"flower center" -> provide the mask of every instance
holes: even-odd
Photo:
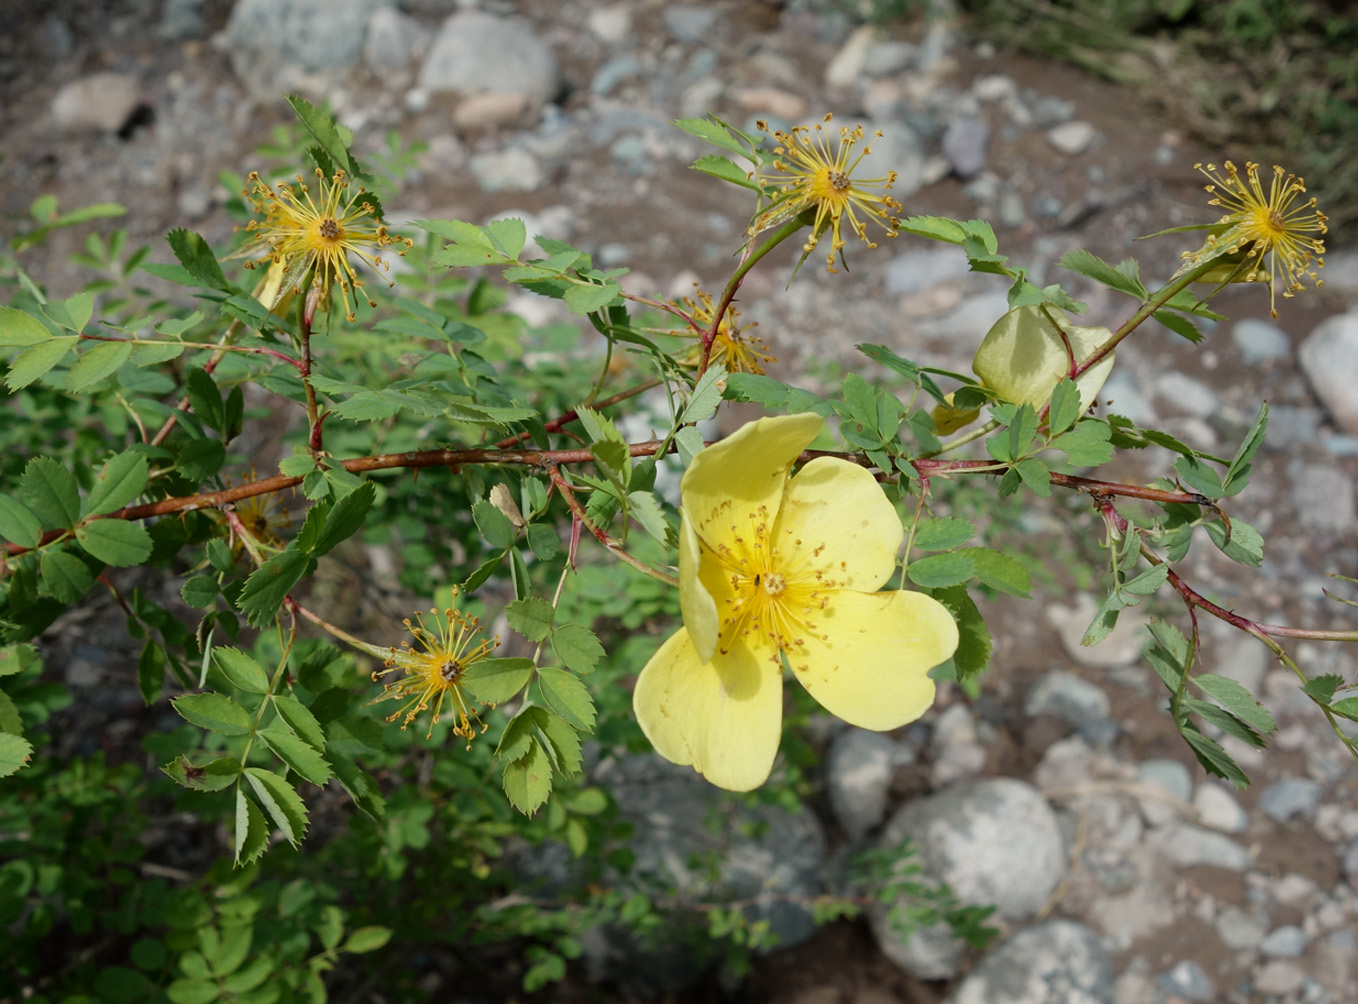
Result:
[[[837,192],[842,192],[850,188],[851,180],[847,172],[833,169],[827,173],[827,181],[830,187]]]
[[[452,683],[456,681],[462,674],[463,668],[462,664],[456,659],[449,659],[444,661],[440,667],[440,676],[445,682]]]
[[[782,594],[786,588],[786,583],[782,575],[776,572],[770,572],[763,576],[762,586],[765,593],[771,597],[776,597]],[[755,581],[756,585],[760,585],[760,576],[756,574]]]
[[[319,223],[319,232],[322,237],[330,240],[334,240],[342,236],[343,229],[335,218],[326,217]]]

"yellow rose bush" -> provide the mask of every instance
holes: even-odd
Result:
[[[807,414],[757,420],[698,454],[683,477],[678,579],[684,622],[642,669],[632,698],[639,724],[659,754],[676,763],[689,765],[718,786],[743,792],[764,783],[772,768],[781,733],[783,664],[826,710],[854,726],[880,731],[896,728],[918,718],[932,704],[935,688],[928,671],[954,654],[959,630],[945,607],[927,595],[903,590],[879,591],[896,569],[904,532],[899,516],[868,469],[837,458],[815,458],[792,476],[791,466],[822,429],[821,417]]]

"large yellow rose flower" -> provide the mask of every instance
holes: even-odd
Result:
[[[932,704],[935,688],[927,670],[952,656],[958,641],[957,627],[944,607],[928,595],[904,591],[876,592],[893,575],[904,533],[899,517],[870,472],[855,464],[835,458],[817,458],[790,477],[792,464],[817,435],[823,421],[814,413],[757,420],[696,456],[683,478],[679,570],[683,623],[643,668],[634,691],[634,709],[641,727],[657,751],[671,762],[689,765],[719,787],[745,792],[763,783],[771,771],[780,738],[784,659],[798,680],[831,714],[862,728],[884,732],[915,720]]]

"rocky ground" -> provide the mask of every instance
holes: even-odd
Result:
[[[984,217],[995,222],[1002,251],[1089,302],[1091,323],[1116,323],[1130,307],[1053,266],[1065,251],[1083,246],[1114,260],[1136,254],[1147,278],[1168,275],[1184,245],[1171,238],[1133,245],[1134,236],[1211,218],[1193,163],[1246,153],[1198,149],[1119,89],[971,41],[960,21],[918,19],[876,33],[829,3],[500,0],[126,0],[25,4],[0,40],[0,212],[15,222],[39,193],[55,193],[65,208],[107,199],[125,204],[132,245],[187,224],[221,245],[231,237],[218,172],[246,173],[271,126],[289,119],[276,96],[292,89],[329,102],[378,161],[389,131],[425,147],[410,163],[392,162],[402,188],[385,200],[391,217],[525,215],[534,230],[587,247],[603,265],[630,264],[629,290],[676,295],[722,279],[749,210],[739,194],[686,169],[700,148],[667,121],[712,111],[737,124],[815,122],[826,112],[884,130],[873,159],[900,172],[895,191],[910,213]],[[661,871],[693,850],[721,848],[730,882],[762,897],[786,944],[745,980],[685,988],[681,976],[601,937],[589,949],[589,974],[645,992],[818,1004],[1227,1001],[1344,1004],[1358,998],[1358,771],[1286,673],[1245,637],[1205,621],[1204,668],[1238,679],[1262,697],[1282,728],[1268,753],[1231,748],[1256,782],[1241,793],[1206,778],[1161,711],[1160,683],[1138,655],[1144,637],[1133,615],[1099,648],[1079,647],[1099,586],[1082,575],[1100,531],[1080,498],[1025,512],[1015,538],[1056,559],[1046,596],[988,606],[997,654],[978,701],[947,690],[929,716],[897,735],[827,731],[823,796],[799,816],[770,816],[772,838],[761,842],[694,829],[711,791],[656,763],[623,764],[609,780],[641,823],[638,859]],[[1230,289],[1217,303],[1231,317],[1195,349],[1164,330],[1146,331],[1124,347],[1105,393],[1113,410],[1208,450],[1231,453],[1264,397],[1273,416],[1252,484],[1229,508],[1266,533],[1269,558],[1261,570],[1240,569],[1203,544],[1180,570],[1200,590],[1251,617],[1321,627],[1353,627],[1352,610],[1325,599],[1326,572],[1358,576],[1354,481],[1358,458],[1358,254],[1331,254],[1324,289],[1284,303],[1271,322],[1263,289]],[[785,292],[790,259],[753,275],[741,304],[780,357],[778,374],[813,386],[864,364],[852,346],[877,341],[919,361],[964,371],[981,336],[1006,307],[1002,283],[970,273],[957,249],[901,237],[872,251],[850,246],[851,272],[830,276],[811,262]],[[851,852],[914,837],[930,869],[970,900],[994,904],[1006,937],[979,958],[928,932],[903,946],[881,918],[814,931],[792,900],[836,887]],[[62,233],[30,268],[61,295],[83,280],[65,261],[81,238]],[[1307,672],[1356,674],[1354,651],[1304,642],[1293,649]],[[1154,450],[1100,476],[1141,479],[1169,473],[1169,454]],[[85,686],[127,667],[87,645]]]

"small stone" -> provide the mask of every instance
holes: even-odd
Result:
[[[667,31],[674,40],[686,44],[697,44],[707,38],[712,32],[718,16],[718,11],[706,6],[692,3],[670,3],[664,9],[662,17]]]
[[[1071,725],[1078,727],[1087,722],[1107,717],[1111,710],[1111,703],[1107,694],[1099,687],[1065,670],[1050,670],[1032,687],[1025,703],[1025,713],[1031,717],[1046,714],[1055,714]]]
[[[1001,226],[1011,229],[1017,229],[1023,226],[1027,221],[1027,215],[1022,198],[1018,193],[1007,189],[1001,194],[997,209],[997,215]]]
[[[917,46],[907,42],[892,40],[875,43],[868,50],[864,59],[863,70],[866,75],[872,77],[887,77],[901,72],[909,68],[917,53]]]
[[[960,178],[967,179],[978,175],[985,169],[990,135],[989,127],[983,119],[970,116],[959,116],[950,123],[942,138],[942,149],[954,171]]]
[[[544,182],[544,174],[536,158],[526,151],[518,148],[481,154],[471,157],[468,166],[483,191],[489,192],[500,191],[524,192],[537,190]]]
[[[1209,976],[1200,964],[1192,960],[1181,960],[1161,976],[1159,982],[1161,987],[1168,992],[1177,995],[1187,1001],[1196,1002],[1211,1002],[1215,995],[1215,988]]]
[[[1198,418],[1207,418],[1217,413],[1220,408],[1220,403],[1217,395],[1213,389],[1201,381],[1174,370],[1157,376],[1155,383],[1155,391],[1158,397],[1182,413]]]
[[[1273,930],[1264,938],[1259,947],[1262,954],[1276,958],[1294,958],[1303,955],[1312,939],[1297,925],[1286,925]]]
[[[1147,640],[1144,628],[1149,618],[1138,610],[1123,610],[1115,626],[1105,639],[1095,646],[1083,646],[1081,641],[1099,608],[1098,602],[1086,594],[1080,594],[1074,607],[1052,606],[1048,608],[1046,617],[1057,629],[1063,648],[1072,660],[1085,667],[1095,669],[1113,669],[1130,665],[1140,660],[1141,651]]]
[[[876,29],[870,25],[863,25],[854,31],[828,63],[824,72],[824,82],[828,87],[846,89],[853,86],[865,69],[868,51],[876,42]]]
[[[1226,833],[1241,833],[1248,827],[1248,815],[1235,798],[1220,785],[1207,780],[1200,787],[1193,800],[1193,806],[1201,823],[1208,828]]]
[[[431,91],[450,91],[468,94],[484,92],[525,94],[534,105],[542,105],[552,100],[560,86],[560,68],[553,52],[528,23],[520,18],[500,18],[472,9],[454,14],[444,22],[424,59],[419,78],[421,86]]]
[[[1320,323],[1303,341],[1298,352],[1298,362],[1321,402],[1343,432],[1358,435],[1358,309],[1345,314],[1334,316]]]
[[[1179,761],[1168,759],[1152,759],[1139,764],[1137,769],[1139,781],[1152,788],[1165,792],[1171,801],[1154,797],[1144,797],[1140,799],[1141,811],[1147,822],[1153,825],[1164,825],[1179,817],[1178,804],[1187,803],[1192,793],[1192,778],[1187,768]]]
[[[1214,925],[1221,942],[1230,949],[1253,951],[1261,944],[1267,933],[1267,918],[1257,913],[1248,913],[1236,906],[1227,906],[1219,914]]]
[[[592,9],[586,17],[586,25],[591,32],[602,41],[614,44],[621,42],[632,29],[633,15],[630,4],[618,3],[611,5]]]
[[[236,0],[222,38],[236,76],[259,100],[277,100],[279,88],[296,86],[298,79],[309,74],[342,74],[359,62],[365,43],[369,19],[379,6],[387,6],[380,0]]]
[[[1251,864],[1252,856],[1248,850],[1222,834],[1180,822],[1170,824],[1152,832],[1152,840],[1160,854],[1181,867],[1205,865],[1232,871],[1243,871]]]
[[[1053,127],[1045,133],[1047,141],[1056,150],[1068,156],[1076,156],[1084,154],[1093,144],[1098,134],[1094,126],[1084,121],[1069,121]]]
[[[1285,995],[1294,993],[1300,989],[1305,981],[1305,972],[1294,963],[1276,959],[1267,963],[1261,967],[1254,976],[1252,988],[1255,994],[1272,995]]]
[[[213,205],[210,193],[203,187],[195,185],[186,188],[180,192],[176,200],[179,211],[187,220],[194,221],[201,219],[207,215]]]
[[[414,19],[390,7],[379,7],[372,15],[368,23],[367,35],[364,46],[364,60],[367,66],[377,74],[398,73],[407,70],[417,57],[417,52],[422,49],[427,37],[421,25]]]
[[[524,118],[529,106],[529,97],[521,93],[482,93],[471,95],[458,103],[451,116],[452,124],[462,133],[477,133],[492,129],[513,126]]]
[[[168,0],[162,13],[157,29],[158,36],[167,41],[180,41],[201,36],[205,33],[207,26],[202,14],[203,0]]]
[[[606,61],[595,73],[590,85],[591,92],[600,96],[607,96],[625,80],[639,76],[643,71],[643,65],[635,54],[625,53]]]
[[[60,128],[67,132],[98,131],[114,134],[126,124],[139,105],[139,90],[136,82],[129,76],[115,73],[96,73],[65,84],[52,99],[51,108],[53,119]]]
[[[1333,533],[1342,533],[1353,527],[1358,509],[1353,481],[1343,468],[1326,464],[1303,464],[1294,472],[1290,470],[1293,500],[1298,512],[1298,519],[1302,526],[1314,530]]]
[[[791,121],[804,118],[807,113],[807,104],[805,100],[794,93],[780,88],[763,86],[741,88],[732,93],[732,97],[741,108],[753,113],[761,113],[775,118]]]
[[[889,294],[902,295],[935,288],[946,283],[965,279],[972,274],[966,258],[950,248],[934,250],[911,249],[892,258],[886,265],[884,275],[885,288]]]
[[[973,95],[982,102],[999,101],[1014,97],[1017,93],[1017,86],[1013,78],[999,74],[992,74],[974,80],[971,90]]]
[[[1354,889],[1358,891],[1358,839],[1345,850],[1342,862],[1342,868],[1350,884]]]
[[[1115,998],[1113,962],[1108,950],[1096,935],[1081,924],[1068,920],[1051,920],[1019,932],[986,955],[961,983],[952,999],[953,1004],[1034,1004],[1047,1001],[1059,1001],[1063,1004],[1114,1004]]]
[[[831,807],[837,822],[851,840],[859,840],[882,822],[886,812],[892,777],[897,766],[911,759],[908,750],[884,734],[850,727],[840,733],[832,743],[825,761],[826,781]]]
[[[1263,790],[1258,801],[1258,808],[1278,823],[1284,823],[1296,816],[1308,821],[1313,819],[1319,802],[1321,791],[1319,783],[1308,779],[1289,777],[1273,783]]]
[[[1243,318],[1232,326],[1232,338],[1240,354],[1241,361],[1248,365],[1258,365],[1276,362],[1286,359],[1291,355],[1291,342],[1287,334],[1277,325],[1269,321],[1253,318]]]

